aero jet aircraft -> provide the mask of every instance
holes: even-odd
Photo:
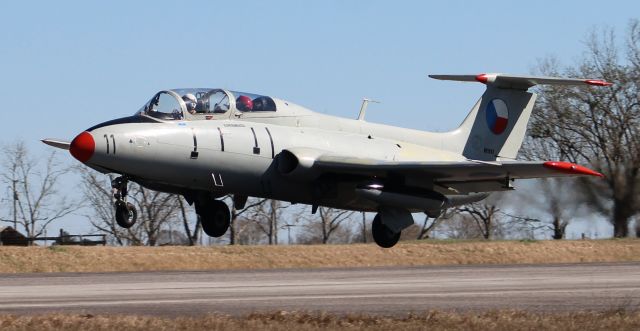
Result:
[[[604,176],[597,172],[575,164],[559,161],[528,162],[514,160],[523,141],[536,96],[527,89],[539,84],[611,86],[603,80],[520,76],[500,74],[475,75],[430,75],[434,79],[484,83],[486,90],[459,127],[449,132],[434,133],[370,123],[364,120],[365,102],[357,119],[348,119],[317,113],[289,101],[262,95],[212,88],[177,89],[159,91],[132,116],[115,119],[94,126],[82,132],[70,142],[45,138],[44,143],[70,151],[71,155],[89,167],[103,173],[120,174],[113,182],[117,224],[130,228],[136,220],[136,210],[127,200],[127,182],[133,181],[150,189],[183,195],[188,203],[194,204],[205,232],[212,237],[221,237],[231,224],[229,206],[217,199],[232,194],[234,206],[239,209],[244,207],[248,197],[259,197],[311,205],[314,214],[319,206],[377,213],[372,223],[373,238],[379,246],[387,248],[396,245],[402,230],[413,224],[412,212],[423,212],[433,218],[447,208],[479,201],[496,191],[512,190],[515,179],[573,176]]]

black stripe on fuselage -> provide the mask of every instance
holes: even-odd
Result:
[[[116,152],[116,145],[115,138],[113,134],[110,135],[110,136],[112,140],[113,144],[113,153],[115,156]]]
[[[254,141],[253,153],[259,155],[260,153],[260,149],[258,145],[257,137],[255,131],[253,127],[249,128],[251,129],[253,135]]]
[[[196,130],[192,128],[193,142],[193,150],[191,153],[191,159],[197,159],[199,154],[197,150],[197,139],[195,131]]]
[[[266,126],[265,129],[268,135],[270,140],[272,159],[275,157],[274,142],[271,134],[268,128]]]
[[[218,129],[220,137],[221,151],[222,152],[224,152],[224,141],[223,134],[220,127],[216,128]]]
[[[146,116],[135,115],[133,116],[125,117],[112,120],[101,123],[94,126],[85,131],[90,132],[96,129],[104,127],[118,124],[135,123],[162,123],[159,121]]]
[[[107,133],[102,136],[105,138],[106,144],[106,154],[109,154],[110,148],[108,137]]]

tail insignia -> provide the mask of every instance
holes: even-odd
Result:
[[[499,135],[503,133],[507,127],[508,121],[508,109],[506,103],[502,100],[496,98],[491,100],[487,105],[485,111],[487,124],[489,128],[494,134]]]

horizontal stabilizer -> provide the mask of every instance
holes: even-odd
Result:
[[[48,145],[58,148],[66,150],[69,150],[70,146],[70,142],[63,141],[58,139],[43,139],[42,142]]]
[[[489,85],[501,88],[519,89],[524,90],[536,85],[562,85],[609,86],[613,84],[599,79],[564,78],[552,77],[522,76],[493,73],[488,74],[470,75],[430,75],[428,76],[435,79],[444,80],[471,82],[480,82]]]

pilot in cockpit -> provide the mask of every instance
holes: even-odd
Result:
[[[196,112],[197,99],[196,98],[193,94],[189,93],[186,94],[182,96],[182,98],[185,103],[187,110],[190,114],[195,114]]]
[[[252,111],[253,109],[253,103],[252,99],[247,96],[241,96],[236,99],[236,108],[241,111]]]

